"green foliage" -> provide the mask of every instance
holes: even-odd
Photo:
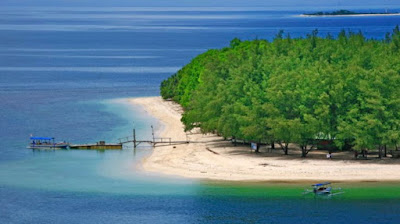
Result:
[[[175,74],[161,83],[161,94],[163,98],[173,100],[181,104],[185,110],[182,120],[187,130],[198,127],[204,132],[218,133],[224,136],[259,142],[277,142],[285,147],[289,143],[298,143],[302,148],[304,157],[311,148],[314,138],[334,140],[338,146],[343,146],[345,141],[351,139],[356,149],[372,149],[383,145],[394,146],[399,144],[400,126],[400,32],[397,26],[391,34],[386,34],[384,41],[368,40],[361,33],[341,32],[336,39],[330,35],[325,38],[318,36],[318,30],[315,30],[305,38],[294,39],[280,31],[272,43],[265,40],[242,41],[237,38],[231,41],[230,47],[217,50],[210,50],[194,59]]]

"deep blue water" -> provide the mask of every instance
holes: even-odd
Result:
[[[13,201],[1,200],[4,208],[11,213],[3,213],[0,217],[5,220],[15,220],[26,223],[149,223],[398,223],[398,201],[387,200],[383,201],[338,201],[316,200],[307,201],[296,199],[262,199],[254,197],[214,197],[207,195],[196,195],[186,196],[176,195],[160,196],[142,195],[138,196],[134,195],[128,196],[96,194],[88,194],[56,192],[45,193],[41,192],[25,192],[10,190],[5,192],[0,188],[2,194],[6,193],[10,195],[6,198]]]
[[[302,36],[318,27],[321,35],[336,34],[342,29],[365,32],[366,37],[380,39],[400,22],[400,16],[368,17],[306,18],[295,16],[306,11],[288,11],[284,9],[255,9],[241,10],[237,8],[216,9],[176,8],[166,10],[155,8],[0,8],[0,15],[0,179],[0,223],[240,223],[338,223],[351,222],[398,223],[400,219],[400,200],[305,200],[301,198],[237,195],[233,198],[222,191],[215,192],[207,185],[196,181],[139,172],[134,166],[152,149],[142,148],[136,151],[127,148],[122,151],[33,151],[25,148],[30,135],[53,136],[57,139],[83,143],[101,140],[112,141],[130,134],[134,125],[142,137],[150,137],[150,125],[160,128],[157,121],[125,102],[122,98],[159,95],[159,83],[206,49],[227,46],[234,37],[244,39],[265,38],[271,40],[281,28],[295,37]],[[400,7],[391,10],[400,11]]]

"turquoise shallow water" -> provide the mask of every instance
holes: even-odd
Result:
[[[317,27],[323,35],[329,32],[336,35],[343,27],[354,31],[363,30],[368,37],[381,38],[396,25],[400,23],[400,17],[326,18],[314,18],[310,19],[295,17],[299,12],[276,8],[249,11],[237,10],[162,10],[158,9],[142,11],[132,9],[93,8],[84,9],[64,8],[17,8],[0,10],[0,137],[0,223],[254,223],[324,223],[351,222],[398,223],[400,211],[398,184],[379,184],[343,185],[347,192],[342,196],[331,199],[300,196],[302,192],[309,184],[256,184],[204,182],[141,172],[136,166],[143,157],[151,153],[151,148],[143,147],[135,151],[128,147],[120,151],[94,151],[76,150],[34,151],[26,149],[30,134],[41,136],[52,136],[59,140],[82,143],[104,140],[111,142],[131,134],[133,126],[138,130],[138,135],[143,138],[151,136],[150,124],[160,129],[160,124],[141,110],[126,103],[123,98],[158,95],[159,83],[197,55],[207,49],[226,46],[235,36],[243,39],[260,38],[271,39],[279,29],[284,29],[294,36],[301,36]]]
[[[144,145],[134,151],[131,144],[126,144],[123,150],[96,151],[92,150],[30,150],[22,147],[17,150],[24,150],[26,154],[22,159],[0,162],[0,184],[27,189],[53,190],[88,192],[94,193],[103,192],[118,194],[156,194],[177,193],[181,194],[187,192],[185,185],[190,185],[192,181],[175,178],[167,178],[154,174],[146,174],[140,171],[137,167],[141,160],[151,153],[152,147]],[[84,103],[85,108],[95,104],[100,107],[102,112],[124,121],[122,125],[109,125],[101,129],[105,134],[102,139],[118,141],[117,139],[131,134],[133,127],[138,130],[138,139],[148,139],[151,135],[151,129],[149,125],[153,125],[156,129],[161,128],[161,124],[156,120],[146,115],[142,108],[133,107],[126,99],[115,99],[102,101]],[[93,142],[94,136],[85,137]],[[167,188],[172,183],[177,185],[173,188]]]

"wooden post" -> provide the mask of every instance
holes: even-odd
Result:
[[[135,129],[133,129],[133,140],[134,148],[135,150],[137,145],[136,144],[136,138]]]
[[[155,142],[154,129],[152,124],[151,126],[152,132],[153,141],[153,145],[154,147],[156,143]]]

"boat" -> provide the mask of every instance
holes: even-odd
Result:
[[[311,185],[312,189],[306,189],[303,193],[303,194],[307,194],[312,193],[317,196],[328,195],[326,196],[331,196],[340,194],[344,193],[341,188],[332,188],[331,183],[329,182],[321,182],[323,183],[319,183]]]
[[[30,141],[31,140],[29,145],[28,148],[35,149],[66,149],[69,147],[69,143],[63,142],[56,143],[54,138],[52,137],[30,137]]]
[[[324,183],[319,183],[312,185],[313,189],[313,192],[318,195],[329,194],[330,194],[332,190],[331,183],[329,182],[322,182]]]

